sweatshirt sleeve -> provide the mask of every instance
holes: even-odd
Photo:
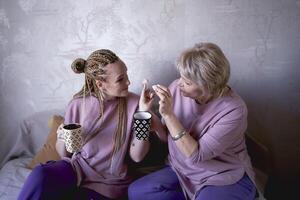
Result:
[[[73,99],[68,105],[66,109],[65,116],[64,124],[76,123],[80,123],[79,113],[81,111],[79,110],[80,106],[78,106],[78,101],[77,103],[76,99]]]
[[[247,125],[247,109],[244,107],[240,107],[229,111],[219,118],[219,120],[208,128],[208,129],[198,141],[198,147],[186,161],[190,163],[190,164],[197,163],[202,161],[209,160],[222,154],[227,149],[231,147],[233,143],[239,140],[243,141],[244,133],[246,129]]]

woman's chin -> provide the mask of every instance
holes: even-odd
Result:
[[[185,97],[192,98],[193,99],[195,97],[193,97],[189,94],[182,91],[181,90],[181,95]]]
[[[184,93],[186,92],[180,90],[181,95],[186,97],[190,97],[186,94],[188,93]]]
[[[105,99],[107,100],[111,100],[119,97],[127,97],[129,95],[129,91],[124,90],[116,94],[114,94],[106,95]]]
[[[128,96],[129,92],[128,90],[125,90],[120,93],[120,97],[124,97]]]

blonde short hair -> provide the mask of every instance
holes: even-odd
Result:
[[[216,44],[210,43],[199,43],[192,48],[185,50],[180,56],[177,62],[177,68],[180,73],[184,76],[194,81],[200,85],[206,87],[210,93],[212,95],[216,97],[222,96],[227,87],[227,83],[229,79],[230,73],[230,65],[227,59],[221,49]]]

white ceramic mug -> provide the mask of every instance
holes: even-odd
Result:
[[[83,129],[81,125],[73,123],[74,124],[68,124],[63,126],[62,128],[63,134],[63,138],[65,142],[66,150],[71,153],[74,153],[80,150],[82,145],[83,140],[82,135]]]

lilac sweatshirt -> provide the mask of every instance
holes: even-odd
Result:
[[[247,109],[245,104],[239,96],[231,90],[229,95],[211,101],[203,105],[198,104],[192,99],[181,95],[176,79],[169,87],[174,99],[173,110],[185,129],[187,130],[192,137],[198,141],[198,148],[190,157],[186,157],[178,148],[173,140],[168,135],[169,155],[169,163],[177,175],[184,190],[187,199],[195,199],[196,192],[206,185],[227,185],[235,183],[242,178],[245,171],[254,183],[254,174],[248,153],[246,148],[244,135],[247,125]]]
[[[69,104],[65,116],[65,124],[70,123],[79,123],[83,125],[84,131],[84,138],[88,138],[91,134],[95,135],[82,147],[82,150],[78,153],[73,155],[71,159],[66,158],[72,165],[77,174],[78,185],[91,189],[101,194],[111,198],[117,198],[127,193],[127,189],[132,180],[130,176],[127,173],[127,165],[125,162],[125,158],[128,152],[131,139],[133,115],[137,108],[139,97],[132,93],[127,96],[127,127],[125,140],[122,147],[116,155],[111,159],[113,148],[113,140],[118,120],[118,101],[116,100],[104,101],[104,114],[100,120],[96,120],[99,115],[99,103],[96,97],[90,96],[85,98],[85,103],[83,103],[83,98],[74,98]]]

